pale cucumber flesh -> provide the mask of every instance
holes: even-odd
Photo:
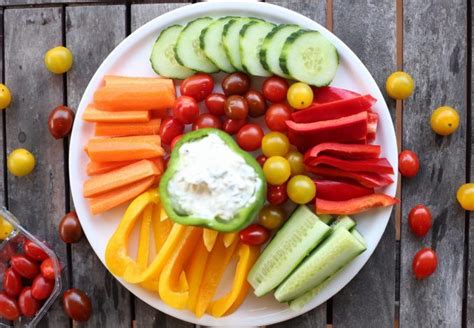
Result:
[[[260,61],[260,50],[264,39],[268,33],[272,30],[275,25],[264,21],[251,21],[243,26],[240,32],[240,53],[243,69],[248,73],[252,75],[265,77],[271,75],[271,73],[263,67]]]

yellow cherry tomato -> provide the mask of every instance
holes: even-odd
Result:
[[[460,119],[458,114],[456,110],[451,107],[447,106],[443,106],[438,108],[432,113],[431,118],[431,126],[434,132],[440,135],[446,136],[451,134],[458,128]]]
[[[402,100],[408,97],[413,93],[414,87],[414,82],[412,77],[408,73],[401,71],[396,71],[389,76],[386,81],[386,89],[387,93],[390,97],[395,99]]]
[[[461,185],[457,192],[457,199],[460,204],[462,208],[468,211],[474,211],[474,183],[467,183],[462,185]]]
[[[291,150],[293,151],[288,152],[286,156],[291,168],[291,175],[296,175],[301,174],[303,173],[305,169],[304,164],[304,157],[301,153],[296,150]]]
[[[287,136],[280,132],[270,132],[263,137],[261,146],[263,154],[268,157],[275,156],[284,156],[288,153],[290,146],[289,140]]]
[[[5,85],[0,83],[0,110],[2,110],[6,108],[10,105],[12,97],[9,88]]]
[[[73,56],[71,52],[68,48],[62,46],[58,46],[47,51],[44,57],[45,67],[51,72],[57,74],[62,74],[68,71],[71,67],[73,63]]]
[[[7,167],[10,173],[14,175],[19,177],[24,176],[30,173],[34,168],[36,163],[34,155],[27,150],[22,148],[13,150],[8,156],[7,161]]]
[[[285,213],[284,209],[278,206],[269,204],[270,205],[265,205],[259,213],[258,218],[260,224],[269,230],[273,230],[279,228],[283,223],[286,217],[286,213]]]
[[[290,106],[296,109],[303,109],[307,107],[312,103],[313,99],[313,91],[310,86],[302,82],[298,82],[291,85],[288,90],[287,95],[287,99]]]
[[[3,240],[7,238],[13,230],[13,226],[7,221],[4,218],[0,217],[0,240]]]
[[[264,164],[263,169],[264,174],[267,182],[273,185],[280,185],[287,181],[291,173],[291,169],[289,164],[285,157],[277,156],[272,156],[267,159]]]
[[[294,203],[301,204],[305,204],[311,201],[315,197],[316,193],[316,186],[312,179],[307,176],[303,175],[296,175],[290,179],[287,185],[287,193],[289,197]]]

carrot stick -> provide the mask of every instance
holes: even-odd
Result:
[[[175,89],[174,84],[172,79],[161,78],[153,77],[132,77],[124,76],[106,75],[104,78],[105,86],[113,86],[117,85],[121,86],[138,85],[146,87],[150,85],[165,85],[169,87],[174,92]]]
[[[150,119],[150,111],[127,111],[113,112],[100,110],[96,108],[93,104],[87,106],[83,114],[82,119],[87,122],[104,123],[131,123],[148,122]]]
[[[134,163],[135,161],[112,162],[96,162],[92,161],[87,164],[86,171],[87,175],[90,176],[106,173],[124,166]]]
[[[98,196],[90,199],[90,209],[93,215],[105,212],[126,202],[136,197],[145,191],[152,186],[155,181],[154,175],[149,177],[125,186],[121,187]]]
[[[85,181],[83,191],[83,197],[93,197],[98,195],[130,184],[148,177],[158,175],[162,173],[152,161],[146,160],[142,160],[137,162],[100,175],[95,176]]]
[[[126,136],[149,135],[155,135],[159,134],[159,130],[161,122],[161,119],[152,119],[148,122],[140,123],[97,123],[95,126],[95,136]]]
[[[135,136],[133,137],[122,137],[99,139],[90,139],[87,145],[87,153],[92,161],[101,162],[111,162],[146,159],[163,156],[164,151],[160,144],[161,144],[159,136]]]

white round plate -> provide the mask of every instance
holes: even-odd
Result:
[[[393,124],[383,97],[374,80],[366,68],[353,52],[340,40],[322,26],[308,18],[290,10],[277,6],[264,3],[222,2],[218,3],[200,3],[186,6],[157,17],[134,32],[115,48],[101,65],[91,80],[82,98],[74,125],[71,139],[69,161],[70,177],[73,200],[84,231],[92,247],[103,263],[104,253],[108,240],[116,228],[124,212],[125,205],[101,215],[94,216],[90,213],[87,202],[82,196],[83,183],[86,179],[85,169],[88,159],[83,149],[88,140],[93,136],[93,125],[85,122],[80,119],[87,105],[92,102],[94,91],[101,85],[103,76],[109,74],[132,76],[156,76],[149,63],[149,56],[154,42],[161,30],[172,24],[182,24],[201,16],[216,16],[237,15],[258,17],[276,23],[290,23],[321,32],[336,46],[340,57],[340,65],[335,78],[331,85],[346,88],[364,94],[370,94],[377,99],[374,109],[379,115],[379,127],[377,131],[376,143],[382,146],[383,156],[387,158],[397,173],[397,147]],[[120,279],[121,283],[140,299],[157,309],[167,314],[186,321],[205,326],[263,326],[287,320],[302,314],[318,306],[334,295],[347,284],[356,275],[372,254],[386,227],[392,207],[370,211],[357,217],[358,228],[367,241],[368,249],[340,272],[317,297],[302,310],[297,312],[292,311],[284,304],[279,304],[271,294],[257,299],[251,292],[243,305],[232,315],[217,319],[207,315],[199,319],[187,310],[177,310],[164,304],[157,295],[147,291],[136,285],[126,283]],[[397,177],[395,173],[393,184],[382,190],[386,194],[395,195]]]

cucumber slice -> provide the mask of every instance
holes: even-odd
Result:
[[[284,45],[280,57],[280,66],[283,72],[290,75],[296,80],[316,86],[325,86],[330,84],[336,73],[339,63],[339,59],[337,51],[333,44],[317,31],[300,30],[290,35]]]
[[[352,229],[356,226],[356,222],[348,216],[339,216],[336,220],[331,226],[332,229],[335,230],[341,227],[345,228],[345,229],[350,231]]]
[[[315,288],[364,251],[366,247],[360,243],[358,239],[351,234],[348,230],[342,227],[337,229],[311,254],[292,273],[275,291],[275,296],[278,301],[285,302],[292,300]]]
[[[264,39],[260,53],[260,60],[264,68],[272,73],[288,79],[292,77],[284,73],[281,69],[279,60],[284,44],[289,36],[301,28],[297,25],[287,24],[283,24],[273,28],[273,29]]]
[[[280,284],[303,259],[315,247],[331,232],[331,228],[319,220],[317,216],[306,206],[300,206],[295,211],[290,218],[267,246],[251,270],[248,276],[248,280],[255,290],[254,292],[257,296],[261,296],[269,292]]]
[[[269,32],[274,28],[274,24],[263,21],[251,21],[244,25],[240,31],[240,54],[243,69],[248,73],[255,76],[261,76],[265,77],[271,75],[271,72],[267,71],[262,65],[259,58],[260,54],[260,50],[264,39]]]
[[[241,17],[239,18],[232,19],[226,23],[223,30],[222,41],[228,59],[235,69],[239,71],[243,71],[243,69],[240,54],[240,31],[243,26],[249,22],[255,20],[261,20],[256,18]]]
[[[223,71],[230,73],[235,71],[234,67],[229,60],[226,54],[223,44],[222,39],[224,27],[229,21],[237,17],[227,16],[229,17],[223,17],[218,19],[212,23],[201,32],[200,39],[200,46],[203,50],[208,58],[218,67]]]
[[[161,31],[153,47],[150,59],[153,70],[161,76],[171,78],[180,79],[184,79],[195,73],[195,72],[179,64],[175,59],[174,48],[177,39],[183,28],[181,25],[173,25]]]
[[[210,61],[200,47],[200,42],[199,38],[202,30],[212,23],[213,19],[209,17],[201,17],[203,18],[198,18],[188,23],[181,32],[177,40],[175,47],[175,57],[178,63],[190,69],[201,72],[211,73],[218,72],[219,68]]]

